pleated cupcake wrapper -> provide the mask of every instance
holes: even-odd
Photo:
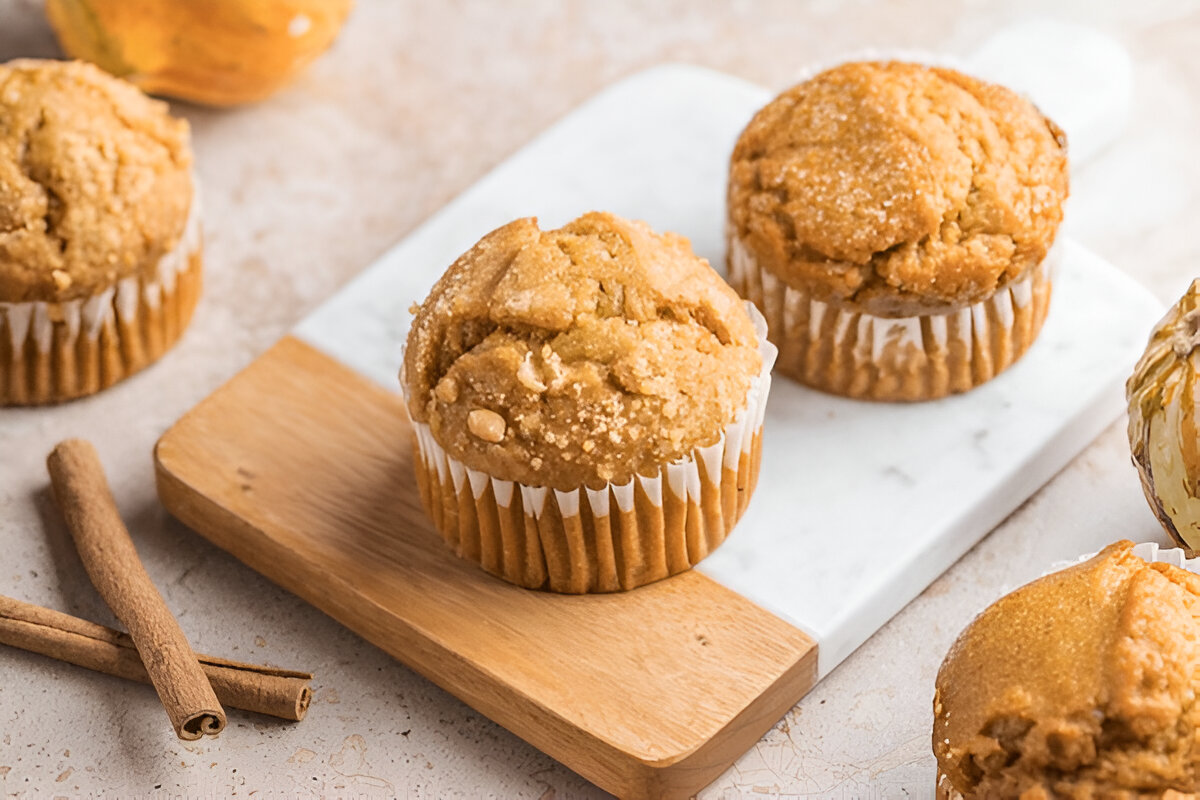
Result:
[[[1036,338],[1048,310],[1052,274],[1062,248],[1054,245],[1044,260],[1022,277],[998,290],[991,298],[948,312],[890,319],[832,305],[785,283],[760,265],[737,235],[729,236],[730,281],[738,292],[758,306],[767,319],[771,339],[779,348],[779,371],[817,389],[856,398],[888,401],[929,399],[967,390],[994,377],[1023,354]]]
[[[931,399],[971,389],[999,373],[1027,350],[1043,324],[1049,301],[1052,249],[1045,262],[1022,279],[1027,288],[1013,284],[991,299],[951,313],[893,319],[840,311],[795,290],[792,297],[780,280],[760,270],[741,242],[730,235],[730,281],[745,296],[756,301],[767,316],[773,342],[780,346],[780,372],[818,389],[855,398],[891,401]],[[899,61],[948,68],[989,81],[961,59],[944,53],[916,49],[862,48],[804,66],[794,75],[794,84],[805,81],[843,63],[869,61]],[[816,342],[817,332],[837,337],[836,345]],[[741,282],[753,282],[754,297],[740,286]],[[773,314],[762,300],[764,294],[771,295]],[[737,250],[742,251],[742,265],[737,264]],[[735,276],[740,267],[745,276],[741,281]],[[912,359],[903,357],[906,352],[915,354]],[[1020,304],[1028,296],[1029,305]]]
[[[131,275],[93,296],[61,302],[0,303],[0,405],[28,405],[57,402],[92,394],[115,383],[159,358],[178,338],[189,320],[200,293],[202,235],[198,200],[194,199],[182,236],[174,248],[162,256],[151,279]]]
[[[423,502],[440,533],[459,555],[478,564],[491,573],[523,587],[569,593],[604,592],[630,589],[689,569],[721,543],[744,512],[756,484],[761,454],[761,433],[776,349],[766,338],[766,323],[756,309],[747,304],[758,335],[763,368],[752,380],[745,405],[715,444],[694,450],[690,457],[664,466],[656,476],[637,475],[625,483],[565,491],[500,479],[465,465],[445,452],[426,424],[414,422],[414,461]]]

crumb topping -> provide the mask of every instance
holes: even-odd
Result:
[[[0,302],[60,301],[89,296],[132,274],[152,275],[160,258],[176,245],[184,230],[192,198],[191,160],[187,122],[170,117],[166,104],[149,98],[131,85],[82,62],[19,60],[0,65]]]
[[[681,236],[654,233],[645,224],[594,211],[557,230],[541,231],[534,219],[519,219],[488,234],[449,268],[417,311],[407,343],[405,365],[410,415],[429,425],[437,441],[456,459],[499,478],[566,490],[628,480],[634,473],[657,474],[660,467],[716,440],[744,406],[751,380],[762,367],[755,330],[740,299]]]
[[[728,201],[732,235],[739,236],[762,265],[788,283],[828,300],[884,316],[902,316],[980,301],[1042,261],[1054,239],[1069,186],[1064,134],[1028,101],[1009,90],[950,70],[898,62],[865,62],[840,65],[786,91],[757,113],[742,134],[732,155]]]

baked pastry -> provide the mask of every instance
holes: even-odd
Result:
[[[201,285],[199,209],[195,200],[188,123],[171,117],[165,104],[86,63],[19,59],[0,66],[0,405],[52,403],[91,394],[119,381],[157,359],[178,337],[190,319]]]
[[[771,340],[779,346],[779,371],[825,392],[873,400],[922,400],[964,391],[992,378],[1023,354],[1041,329],[1050,298],[1051,251],[1069,187],[1064,134],[1029,102],[1008,90],[950,70],[898,62],[865,62],[840,65],[789,89],[758,112],[741,135],[732,154],[728,192],[728,266],[732,285],[766,315]]]
[[[939,796],[975,800],[990,798],[1157,798],[1195,792],[1200,786],[1200,625],[1200,576],[1166,563],[1148,563],[1134,553],[1132,543],[1122,540],[1090,560],[1032,582],[993,604],[966,628],[949,651],[937,677],[934,705],[933,749],[939,765]]]
[[[1126,384],[1126,397],[1128,405],[1128,433],[1133,463],[1137,470],[1147,501],[1166,532],[1181,547],[1194,550],[1200,547],[1200,439],[1196,429],[1197,387],[1197,368],[1196,351],[1200,344],[1200,279],[1196,279],[1151,331],[1147,345]]]
[[[516,585],[572,593],[626,590],[688,569],[723,541],[745,509],[757,479],[763,418],[773,352],[760,321],[683,238],[605,213],[589,213],[557,230],[541,231],[535,219],[519,219],[488,234],[451,266],[416,312],[407,341],[401,380],[415,432],[415,467],[423,502],[440,533],[459,555]]]

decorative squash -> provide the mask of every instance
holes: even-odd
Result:
[[[1127,383],[1126,389],[1129,406],[1129,435],[1133,459],[1152,509],[1171,538],[1186,549],[1200,549],[1200,278],[1154,328],[1147,348]]]
[[[109,0],[46,0],[46,14],[64,50],[72,57],[90,61],[146,91],[210,105],[233,105],[260,100],[276,91],[331,45],[351,8],[354,0]]]

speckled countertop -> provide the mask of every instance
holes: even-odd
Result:
[[[207,292],[190,331],[163,363],[100,396],[56,409],[0,411],[0,592],[114,625],[88,582],[47,493],[44,457],[58,439],[83,435],[97,443],[143,559],[198,651],[315,671],[317,696],[307,719],[297,726],[231,711],[229,729],[216,740],[185,744],[174,738],[153,691],[14,650],[0,648],[0,787],[7,796],[542,798],[593,798],[605,794],[166,517],[155,499],[150,454],[153,442],[177,417],[259,354],[304,314],[419,222],[562,114],[613,80],[665,60],[705,64],[770,86],[785,87],[803,65],[867,46],[964,51],[1010,20],[1047,10],[1035,2],[662,2],[429,3],[362,0],[334,49],[292,87],[261,105],[227,112],[175,106],[192,123],[207,216]],[[700,797],[932,797],[934,769],[928,743],[933,676],[957,630],[988,602],[1060,561],[1122,537],[1165,542],[1140,494],[1120,423],[1116,425],[832,674]],[[1077,176],[1068,224],[1073,235],[1171,302],[1200,270],[1200,138],[1200,61],[1194,57],[1200,14],[1193,3],[1153,0],[1136,4],[1064,3],[1053,15],[1090,24],[1121,39],[1135,59],[1134,115],[1124,139]],[[36,1],[0,0],[0,59],[57,53]]]

